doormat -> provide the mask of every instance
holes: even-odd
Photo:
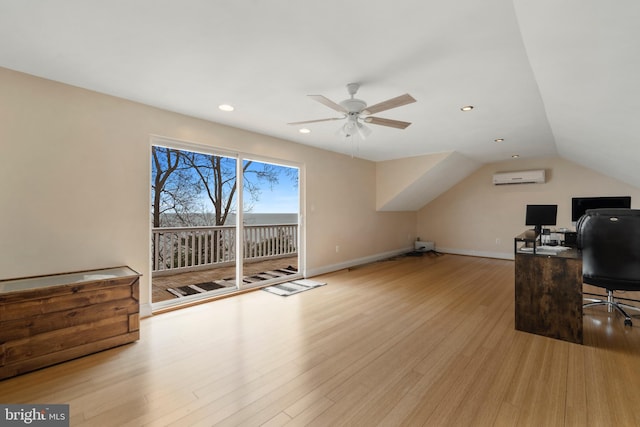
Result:
[[[262,290],[281,296],[288,296],[309,290],[317,287],[326,285],[326,283],[319,282],[306,279],[302,279],[266,287]]]
[[[172,288],[167,288],[167,291],[171,293],[177,297],[183,297],[203,293],[214,290],[224,288],[226,286],[218,284],[214,282],[205,282],[197,284]]]
[[[175,297],[184,297],[199,294],[218,289],[237,286],[235,278],[226,278],[212,282],[206,282],[192,285],[169,288],[165,289]],[[278,269],[271,270],[250,276],[243,277],[242,282],[245,284],[255,284],[261,281],[268,280],[293,274],[298,273],[298,270],[290,265],[286,267]]]

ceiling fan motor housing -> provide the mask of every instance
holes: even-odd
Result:
[[[367,104],[363,101],[358,99],[352,98],[340,102],[340,105],[346,109],[349,113],[359,113],[366,108]]]

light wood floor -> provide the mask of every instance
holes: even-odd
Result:
[[[629,329],[616,314],[610,319],[605,310],[591,309],[585,317],[585,345],[581,346],[514,330],[513,261],[447,255],[399,258],[319,277],[328,285],[286,298],[257,291],[143,319],[139,342],[0,382],[0,403],[70,403],[71,426],[279,426],[284,425],[427,426],[640,426],[640,319]]]

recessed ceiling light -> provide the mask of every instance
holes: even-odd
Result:
[[[498,138],[493,140],[495,141],[493,142],[500,143],[498,142],[503,142],[504,140],[504,138]]]
[[[515,158],[519,158],[520,156],[517,154],[513,154],[515,155],[510,156],[515,159]]]
[[[465,106],[464,106],[460,108],[462,112],[463,111],[470,111],[475,108],[473,107],[475,106],[469,105]]]
[[[299,129],[299,132],[303,134],[307,134],[311,133],[311,130],[307,128],[303,128]]]
[[[234,107],[230,105],[226,104],[222,104],[218,106],[219,109],[223,111],[229,112],[234,111]]]

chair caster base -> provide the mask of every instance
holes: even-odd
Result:
[[[583,299],[589,303],[583,305],[583,309],[584,308],[601,305],[607,306],[609,313],[616,309],[624,318],[624,326],[632,326],[632,319],[630,315],[626,312],[624,308],[640,311],[640,307],[623,303],[618,302],[614,300],[612,291],[608,290],[607,293],[607,300],[587,298]],[[630,300],[633,301],[639,301],[635,300]]]

